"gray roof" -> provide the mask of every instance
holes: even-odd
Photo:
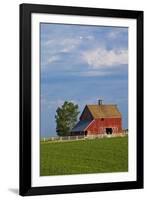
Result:
[[[82,120],[80,121],[79,121],[71,131],[72,132],[81,132],[85,130],[88,125],[89,125],[92,120]]]

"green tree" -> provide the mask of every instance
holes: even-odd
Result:
[[[71,102],[68,102],[66,100],[62,106],[57,108],[55,117],[56,121],[56,129],[57,135],[61,136],[65,136],[70,135],[70,132],[71,130],[75,125],[77,121],[78,114],[81,113],[78,110],[78,105]]]

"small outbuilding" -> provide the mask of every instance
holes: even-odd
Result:
[[[98,100],[98,104],[90,105],[86,105],[80,117],[79,121],[71,131],[71,135],[87,135],[106,134],[118,134],[122,132],[122,116],[117,106],[117,105],[112,104],[108,105],[102,104],[102,100]]]

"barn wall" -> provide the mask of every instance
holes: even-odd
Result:
[[[103,119],[103,118],[101,119],[96,119],[92,122],[94,123],[91,123],[87,129],[87,133],[88,135],[101,134],[105,133],[106,129],[107,128],[111,128],[113,129],[113,133],[121,133],[122,131],[122,122],[121,118],[107,118]]]

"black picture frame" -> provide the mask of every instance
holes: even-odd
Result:
[[[20,128],[20,163],[19,170],[20,168],[19,181],[19,194],[23,196],[35,195],[54,194],[66,193],[89,192],[99,191],[118,190],[136,189],[143,188],[143,11],[121,10],[108,9],[90,8],[75,7],[61,6],[48,5],[26,4],[21,4],[20,7],[20,122],[19,120]],[[137,156],[137,181],[120,182],[100,183],[87,184],[54,186],[36,187],[32,187],[31,182],[31,91],[31,36],[31,13],[43,13],[71,15],[103,17],[109,17],[135,19],[137,20],[137,98]]]

